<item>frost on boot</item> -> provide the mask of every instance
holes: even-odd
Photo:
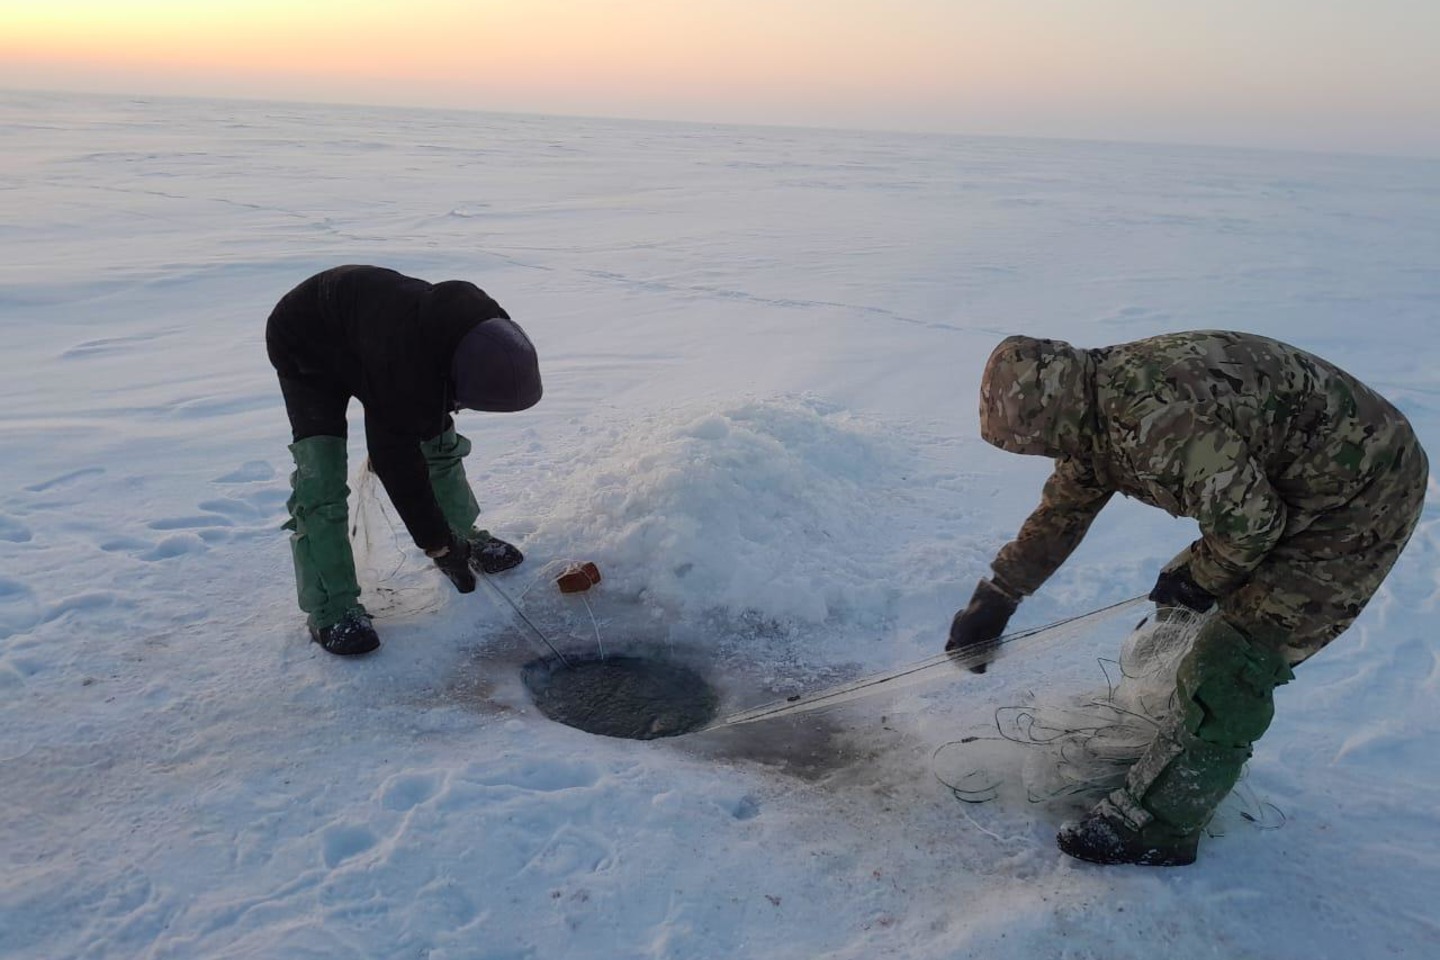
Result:
[[[336,623],[323,628],[309,627],[312,639],[329,653],[341,656],[354,656],[368,653],[380,647],[380,641],[368,614],[362,610],[350,610]]]
[[[1057,843],[1062,852],[1077,859],[1104,865],[1184,866],[1196,862],[1199,833],[1183,836],[1151,836],[1152,830],[1137,831],[1124,822],[1122,818],[1106,813],[1103,801],[1101,806],[1078,821],[1064,825],[1057,835]]]
[[[470,564],[477,573],[495,574],[517,567],[524,559],[522,552],[511,544],[482,531],[470,540],[471,549]]]

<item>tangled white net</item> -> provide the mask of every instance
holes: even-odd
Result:
[[[996,709],[993,732],[941,744],[933,756],[934,775],[963,803],[1021,799],[1069,814],[1086,808],[1123,783],[1130,767],[1144,752],[1175,710],[1175,672],[1208,617],[1179,611],[1162,620],[1152,617],[1141,623],[1123,642],[1119,661],[1100,661],[1107,689],[1062,701],[1046,702],[1038,698]],[[1219,835],[1231,813],[1252,824],[1273,829],[1285,821],[1282,811],[1258,797],[1242,780],[1208,830]]]
[[[380,483],[367,458],[361,466],[354,483],[354,498],[350,533],[357,574],[366,608],[372,616],[398,618],[434,611],[443,607],[445,599],[440,578],[417,575],[431,564],[419,551],[406,548],[409,538],[387,498],[381,495]]]
[[[446,606],[449,587],[443,577],[435,573],[432,562],[410,544],[410,539],[367,459],[362,465],[354,482],[354,500],[350,535],[363,601],[372,616],[399,619],[438,611]],[[525,584],[516,594],[502,591],[487,579],[481,579],[503,615],[517,614],[526,629],[522,631],[542,656],[554,655],[556,642],[565,649],[582,652],[593,647],[603,660],[606,652],[601,626],[586,595],[534,590],[539,584],[551,582],[561,572],[580,563],[573,559],[555,559],[532,570],[527,563],[528,579],[511,581]]]

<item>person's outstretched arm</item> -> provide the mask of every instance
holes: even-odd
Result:
[[[1040,504],[1023,523],[1015,539],[1003,546],[991,566],[997,586],[1017,600],[1034,593],[1065,561],[1079,545],[1096,517],[1113,495],[1113,490],[1100,484],[1093,469],[1086,462],[1073,458],[1057,460],[1055,469],[1043,488]]]
[[[954,616],[945,649],[974,673],[984,673],[995,654],[995,645],[1023,597],[1032,593],[1071,555],[1113,492],[1100,484],[1091,468],[1082,461],[1068,458],[1059,460],[1042,493],[1041,503],[1024,523],[1015,539],[1003,547],[992,564],[992,578],[979,581],[968,605]]]

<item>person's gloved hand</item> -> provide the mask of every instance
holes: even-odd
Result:
[[[981,579],[978,584],[967,607],[954,616],[945,650],[958,658],[979,658],[965,664],[968,669],[977,674],[984,673],[994,654],[993,643],[1002,635],[1019,602],[987,579]]]
[[[1162,570],[1147,598],[1160,607],[1183,607],[1198,613],[1204,613],[1215,603],[1216,597],[1198,585],[1193,579],[1188,566],[1182,566],[1169,570]]]
[[[486,574],[496,574],[520,565],[524,558],[522,552],[512,544],[492,536],[487,531],[480,531],[469,542],[470,551],[469,560],[471,568],[475,573]]]
[[[470,541],[452,535],[449,542],[438,554],[427,553],[441,572],[445,574],[460,593],[466,594],[476,590],[476,574],[471,568],[472,559]]]

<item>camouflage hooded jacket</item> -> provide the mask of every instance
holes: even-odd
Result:
[[[982,377],[980,412],[981,435],[990,443],[1009,452],[1046,455],[1057,460],[1039,505],[991,565],[998,586],[1018,597],[1034,592],[1076,548],[1093,520],[1115,491],[1199,522],[1201,537],[1189,550],[1190,573],[1200,586],[1219,596],[1237,588],[1286,534],[1306,529],[1318,515],[1346,503],[1396,460],[1397,441],[1412,438],[1408,422],[1391,404],[1344,371],[1293,346],[1241,332],[1203,331],[1170,334],[1105,348],[1082,350],[1063,342],[1016,336],[1002,341],[989,358]]]

